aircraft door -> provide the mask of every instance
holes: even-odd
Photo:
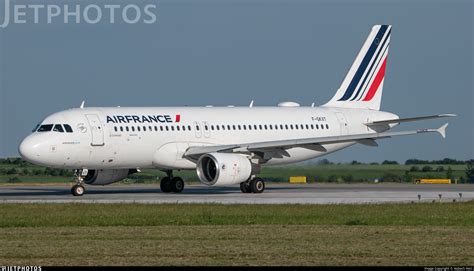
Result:
[[[204,137],[209,138],[210,136],[210,126],[208,122],[206,121],[203,122],[204,130]]]
[[[201,128],[199,123],[196,121],[194,122],[194,126],[195,134],[196,138],[201,138],[202,134]]]
[[[92,136],[91,146],[104,146],[104,133],[101,122],[97,114],[87,114],[85,115],[88,121],[90,128]]]
[[[340,129],[341,135],[345,135],[348,134],[348,123],[346,118],[344,114],[339,112],[337,112],[336,115],[337,116],[340,127]]]

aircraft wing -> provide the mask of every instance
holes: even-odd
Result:
[[[440,114],[436,115],[433,115],[416,117],[406,118],[393,119],[376,121],[365,123],[365,125],[375,125],[388,124],[395,123],[408,122],[421,120],[432,119],[448,117],[454,117],[457,115],[455,114]]]
[[[198,146],[192,146],[188,148],[184,155],[185,157],[194,158],[207,153],[216,152],[239,152],[243,153],[258,152],[270,152],[272,157],[277,157],[290,156],[285,150],[295,147],[301,147],[323,152],[327,151],[322,144],[329,144],[351,142],[355,142],[366,145],[373,146],[377,146],[376,139],[390,138],[391,137],[418,134],[422,133],[437,132],[444,138],[446,137],[446,128],[449,124],[447,123],[437,129],[423,129],[408,131],[394,132],[372,133],[338,136],[321,137],[298,139],[282,140],[250,143],[226,145]]]

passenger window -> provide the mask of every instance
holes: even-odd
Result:
[[[47,124],[45,125],[41,125],[37,131],[40,132],[48,132],[52,130],[53,126],[52,124]]]
[[[311,129],[314,129],[314,125],[312,123],[311,125]]]
[[[248,125],[248,130],[252,130],[252,125]]]
[[[188,130],[191,131],[191,127],[192,126],[188,125]]]
[[[326,125],[326,129],[329,129],[329,127],[327,123]]]
[[[141,131],[140,127],[138,125],[137,127],[137,131]]]
[[[131,128],[132,132],[136,131],[135,130],[135,127],[133,125]]]
[[[152,132],[152,127],[151,126],[148,127],[150,132],[151,130]]]
[[[219,130],[220,130],[220,129],[219,125],[216,125],[216,129]]]
[[[129,127],[127,126],[125,127],[127,132],[129,131]]]
[[[68,133],[72,133],[73,131],[70,125],[66,124],[64,124],[65,131]],[[115,128],[117,132],[117,128],[115,126]]]
[[[123,132],[123,127],[120,127],[120,131]]]
[[[200,126],[196,125],[196,130],[199,131],[199,127]]]
[[[243,125],[243,130],[246,130],[246,125]]]
[[[180,126],[176,126],[177,131],[180,131]]]
[[[225,125],[222,125],[222,130],[225,130]]]
[[[143,131],[146,131],[146,126],[143,126]]]
[[[182,127],[183,132],[184,131],[186,131],[186,126],[184,124]]]
[[[315,125],[316,129],[319,129],[319,125],[317,124]]]
[[[63,133],[64,131],[63,127],[61,126],[63,125],[57,124],[55,125],[54,126],[53,131],[58,132],[59,132]]]
[[[233,130],[236,130],[236,126],[234,124],[232,127]]]
[[[174,131],[174,126],[171,126],[171,131]]]
[[[118,130],[116,129],[118,128],[114,126],[114,131],[117,132]]]
[[[158,131],[158,130],[157,126],[154,126],[154,130],[157,131]]]
[[[160,131],[163,131],[163,126],[160,126]]]
[[[238,130],[241,130],[241,125],[238,125]]]
[[[271,124],[270,126],[269,124],[269,129],[272,130],[273,129]]]
[[[204,127],[206,131],[208,130],[208,126],[206,124]]]
[[[297,124],[296,126],[295,124],[295,129],[299,130],[297,129],[299,129]]]
[[[214,130],[214,125],[211,125],[211,130]]]
[[[259,129],[262,130],[263,129],[261,124],[260,126],[259,124]]]
[[[165,126],[166,131],[169,131],[169,127],[167,126]]]

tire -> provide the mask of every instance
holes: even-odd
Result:
[[[162,179],[160,183],[160,188],[162,192],[166,193],[171,192],[171,181],[169,177],[166,177],[162,178]]]
[[[245,181],[247,182],[244,182],[240,183],[240,189],[242,193],[251,193],[249,185],[249,182]]]
[[[184,182],[182,178],[178,177],[174,177],[171,181],[170,183],[171,189],[171,191],[175,193],[179,193],[183,191],[184,187]]]
[[[71,189],[71,193],[75,196],[82,196],[84,193],[85,192],[85,188],[81,185],[74,185]]]
[[[250,189],[252,193],[261,193],[263,192],[265,188],[265,184],[263,179],[259,178],[255,178],[250,181]]]

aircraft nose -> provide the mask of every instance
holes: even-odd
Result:
[[[19,146],[19,152],[22,158],[27,161],[32,162],[34,163],[39,157],[38,147],[38,143],[33,136],[28,136],[23,140]]]

